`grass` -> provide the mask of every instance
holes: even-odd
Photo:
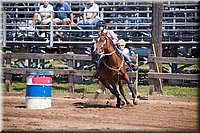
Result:
[[[185,97],[190,97],[190,98],[194,97],[198,97],[199,95],[199,88],[192,87],[188,87],[172,86],[163,86],[163,91],[164,95],[170,96]],[[98,88],[98,84],[92,84],[88,85],[84,84],[75,84],[75,90],[73,90],[77,93],[87,94],[90,93],[95,93]],[[60,83],[53,83],[52,88],[52,93],[63,93],[67,92],[67,90],[68,84]],[[26,83],[22,83],[14,82],[12,84],[12,92],[25,92],[26,90]],[[148,94],[149,91],[148,86],[139,85],[138,88],[138,93],[141,94]],[[129,93],[129,89],[128,89],[127,85],[124,85],[124,89],[126,94]],[[1,88],[4,92],[5,90],[5,85],[3,84],[1,84]],[[105,91],[108,93],[110,93],[108,89]]]
[[[186,87],[172,86],[164,86],[164,93],[165,95],[174,96],[190,97],[198,97],[199,95],[199,88],[190,87]]]

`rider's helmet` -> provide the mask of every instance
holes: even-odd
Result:
[[[104,29],[107,25],[105,21],[101,20],[96,23],[96,27],[104,27]]]

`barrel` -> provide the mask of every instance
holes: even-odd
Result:
[[[53,73],[52,71],[42,70],[27,70],[26,72],[27,76],[26,91],[26,108],[33,109],[41,109],[50,108],[51,106],[51,101],[52,95],[51,97],[52,85],[52,77]]]

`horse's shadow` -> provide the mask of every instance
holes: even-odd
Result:
[[[105,104],[91,103],[85,103],[81,102],[77,102],[72,104],[74,105],[74,106],[78,108],[115,108],[115,107],[109,104]]]
[[[26,108],[26,106],[21,105],[19,106],[15,106],[15,108]]]

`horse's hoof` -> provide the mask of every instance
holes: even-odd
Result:
[[[106,104],[109,104],[109,101],[107,101]]]
[[[130,105],[130,103],[128,102],[125,104]]]
[[[125,104],[125,102],[124,101],[120,101],[120,105],[124,106]]]
[[[139,102],[138,99],[134,99],[133,102],[134,105],[138,105]]]
[[[116,104],[116,107],[119,108],[120,108],[120,104]]]

